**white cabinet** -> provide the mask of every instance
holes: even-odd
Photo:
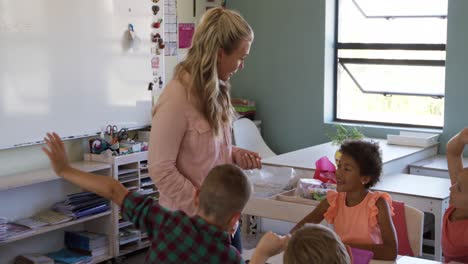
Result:
[[[84,160],[86,160],[102,162],[111,165],[113,177],[118,180],[130,191],[139,191],[158,199],[159,195],[158,191],[148,174],[147,157],[147,152],[145,151],[126,155],[107,157],[103,155],[89,154],[85,154]],[[146,234],[135,229],[132,223],[122,220],[120,216],[120,209],[117,205],[113,204],[113,209],[114,214],[113,218],[114,234],[116,237],[116,241],[114,248],[115,256],[120,256],[149,246],[150,244]]]
[[[57,177],[51,169],[39,169],[33,171],[0,177],[0,215],[9,219],[10,221],[23,218],[29,217],[43,210],[51,208],[53,204],[64,200],[68,194],[84,191],[77,186]],[[28,253],[47,253],[59,250],[64,247],[64,231],[69,230],[77,231],[80,230],[86,230],[107,235],[109,239],[109,254],[95,259],[93,263],[97,263],[112,258],[114,254],[112,243],[116,238],[112,228],[112,211],[105,212],[59,224],[42,227],[34,230],[23,235],[5,240],[0,242],[0,264],[13,263],[14,259],[17,255]],[[78,169],[103,175],[111,176],[111,166],[108,164],[93,162],[76,162],[71,165]]]

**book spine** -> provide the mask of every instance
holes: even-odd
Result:
[[[90,242],[89,238],[82,236],[79,235],[75,233],[66,231],[65,234],[65,245],[70,248],[76,248],[84,250],[91,250],[90,246]]]

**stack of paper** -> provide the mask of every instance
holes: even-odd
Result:
[[[45,222],[51,225],[67,222],[73,219],[73,218],[62,213],[51,210],[46,210],[40,212],[33,216],[31,217],[34,219],[40,221]]]
[[[13,223],[33,229],[36,229],[44,226],[49,225],[49,223],[35,219],[31,217],[30,218],[26,218],[20,219],[13,221]]]
[[[6,226],[6,236],[2,239],[5,240],[13,238],[35,231],[29,228],[11,223],[7,223]]]
[[[32,253],[34,254],[25,254],[21,255],[16,258],[14,263],[17,264],[54,264],[54,260],[42,254],[36,254]]]
[[[8,220],[6,218],[2,217],[0,217],[0,241],[2,241],[6,239],[7,237],[7,226]]]

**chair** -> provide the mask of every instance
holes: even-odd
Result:
[[[406,205],[402,202],[394,201],[392,203],[394,210],[395,215],[393,216],[393,220],[395,227],[398,239],[398,255],[412,255],[416,257],[422,255],[423,230],[424,226],[424,213],[416,208]],[[404,219],[402,218],[402,214],[404,215]]]
[[[256,125],[249,119],[245,118],[237,119],[233,124],[233,132],[234,142],[236,146],[252,151],[259,153],[261,158],[266,158],[271,157],[276,155],[266,144],[263,139]]]
[[[407,205],[405,205],[405,217],[407,226],[407,230],[409,230],[408,237],[414,256],[421,256],[422,254],[423,231],[424,223],[424,213],[418,209]]]

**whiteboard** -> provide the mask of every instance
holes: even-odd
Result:
[[[120,127],[136,128],[149,125],[151,120],[152,93],[148,89],[148,84],[153,78],[151,46],[150,35],[152,31],[151,24],[154,18],[152,11],[152,1],[148,0],[0,0],[0,124],[1,130],[0,149],[15,147],[39,143],[48,131],[56,131],[62,137],[70,138],[96,134],[104,129],[107,124],[114,124]],[[129,23],[133,25],[136,34],[141,41],[131,42],[127,31]],[[159,2],[162,11],[157,14],[162,16],[163,1]]]

